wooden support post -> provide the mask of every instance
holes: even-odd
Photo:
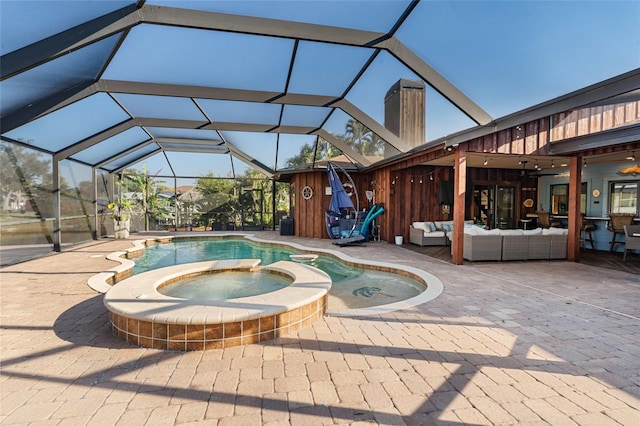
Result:
[[[466,145],[463,144],[458,147],[455,154],[454,192],[453,209],[453,228],[452,251],[452,263],[458,265],[463,265],[464,226],[465,212],[466,176],[467,172],[466,153]]]
[[[581,186],[581,182],[583,162],[583,158],[580,154],[570,159],[569,195],[568,204],[568,246],[567,261],[578,262],[580,255],[580,218],[581,212],[580,208]]]

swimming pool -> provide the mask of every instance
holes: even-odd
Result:
[[[119,338],[136,345],[157,349],[182,350],[204,350],[256,343],[276,338],[309,326],[324,316],[366,316],[413,308],[438,296],[443,290],[441,280],[422,270],[408,266],[353,258],[340,251],[306,247],[296,243],[262,240],[250,234],[223,234],[207,237],[165,236],[132,241],[133,246],[125,251],[111,253],[107,258],[119,262],[119,266],[91,277],[88,282],[91,288],[104,294],[104,305],[108,309],[111,329]],[[176,280],[224,271],[264,271],[288,276],[293,282],[281,289],[253,296],[214,300],[174,297],[161,294],[157,289]],[[399,288],[410,288],[409,294],[402,294]]]
[[[413,298],[424,292],[429,284],[419,281],[419,277],[410,277],[405,273],[401,275],[393,272],[346,263],[327,253],[320,253],[316,259],[305,263],[323,271],[331,277],[332,285],[329,294],[329,311],[333,311],[366,308],[394,303]],[[240,238],[179,238],[168,244],[159,244],[150,246],[139,255],[130,257],[135,263],[134,274],[169,266],[202,261],[237,259],[261,259],[261,265],[265,266],[283,260],[290,260],[292,255],[304,253],[308,251],[282,245],[267,244]]]

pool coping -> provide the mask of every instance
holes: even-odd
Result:
[[[432,274],[414,267],[386,262],[374,261],[356,258],[335,250],[309,247],[294,242],[270,240],[258,238],[255,234],[234,232],[203,236],[179,235],[174,237],[179,239],[204,238],[242,238],[259,243],[273,245],[288,246],[306,253],[320,253],[329,255],[355,266],[360,266],[369,269],[398,273],[415,279],[425,286],[425,291],[411,298],[401,301],[388,304],[362,308],[327,310],[325,315],[341,317],[372,316],[407,309],[411,309],[435,299],[443,292],[444,288],[442,281]],[[143,250],[150,245],[172,241],[174,236],[160,236],[150,238],[131,241],[132,247],[124,250],[115,252],[107,255],[107,259],[121,263],[108,270],[91,277],[88,281],[88,285],[97,292],[104,293],[110,289],[115,280],[130,274],[135,263],[125,257]]]

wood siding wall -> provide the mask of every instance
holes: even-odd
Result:
[[[534,121],[507,129],[478,138],[473,139],[466,143],[467,147],[467,152],[496,153],[524,155],[547,155],[549,152],[549,118]]]
[[[555,142],[574,137],[581,136],[608,130],[633,124],[640,122],[640,101],[631,102],[585,108],[557,114],[553,115],[552,120],[554,124],[551,131],[551,140]]]
[[[442,213],[439,197],[441,185],[454,184],[455,172],[452,167],[423,165],[446,156],[453,156],[455,151],[448,151],[439,146],[381,166],[365,173],[350,173],[358,188],[362,208],[367,206],[365,191],[370,190],[375,191],[375,202],[384,203],[386,211],[377,220],[383,241],[393,242],[395,235],[401,235],[408,241],[410,224],[414,221],[433,220],[453,220],[453,208],[448,215]],[[519,125],[462,143],[460,148],[470,153],[500,153],[516,155],[549,155],[551,142],[640,122],[640,101],[616,105],[596,107],[558,114]],[[328,182],[325,172],[312,172],[295,175],[291,180],[295,188],[295,206],[294,210],[295,232],[297,236],[316,238],[328,238],[325,226],[324,212],[328,207],[331,197],[323,194]],[[520,171],[482,168],[467,168],[467,189],[472,192],[474,184],[505,184],[517,186],[518,220],[535,211],[537,196],[537,177],[520,176]],[[311,186],[315,195],[311,200],[304,200],[300,193],[305,184]],[[465,218],[472,218],[474,205],[470,201],[466,206]],[[529,198],[534,199],[534,207],[524,208],[523,201]]]
[[[292,177],[292,191],[295,195],[294,206],[294,232],[296,236],[315,238],[328,238],[325,222],[325,212],[329,207],[331,196],[325,194],[325,188],[329,186],[328,178],[325,170],[305,173],[297,174]],[[360,209],[367,207],[366,191],[369,187],[366,180],[367,175],[360,175],[353,173],[350,174],[356,186],[360,200]],[[304,199],[301,194],[302,190],[306,186],[310,186],[315,194],[308,200]],[[339,173],[343,182],[347,182],[347,179]],[[355,195],[352,199],[355,207],[356,203]]]
[[[415,166],[393,171],[389,168],[380,169],[371,173],[358,175],[351,173],[358,190],[362,209],[368,207],[366,196],[367,189],[375,192],[374,202],[383,203],[385,207],[385,213],[378,217],[377,222],[380,226],[381,240],[393,242],[394,236],[401,235],[408,241],[410,224],[415,221],[436,220],[452,220],[453,214],[452,205],[449,214],[442,213],[440,196],[441,187],[450,185],[453,190],[454,170],[449,167]],[[325,188],[329,183],[325,172],[311,172],[294,176],[292,183],[295,189],[294,223],[295,235],[313,238],[329,238],[326,231],[324,211],[328,209],[331,197],[325,194]],[[517,205],[520,206],[518,219],[534,211],[535,207],[528,209],[524,208],[522,201],[527,198],[537,199],[537,179],[520,175],[520,171],[477,168],[468,168],[469,191],[473,191],[473,184],[496,184],[515,185],[517,189]],[[307,185],[313,189],[315,195],[309,200],[304,200],[301,195],[302,188]],[[468,203],[465,218],[470,219],[473,215],[473,203]]]

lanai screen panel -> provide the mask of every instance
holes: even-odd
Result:
[[[231,160],[235,177],[248,176],[252,174],[257,174],[256,170],[246,161],[244,161],[240,158],[234,157],[232,154]],[[261,177],[262,175],[258,176]]]
[[[350,27],[368,31],[389,32],[398,18],[410,4],[410,0],[374,1],[347,0],[343,1],[308,0],[302,1],[291,1],[285,0],[269,1],[189,1],[175,0],[171,1],[157,0],[151,0],[146,3],[151,4],[207,11],[293,21],[298,22],[349,28]]]
[[[132,127],[100,142],[69,157],[89,164],[95,165],[106,159],[111,158],[149,140],[149,135],[140,127]]]
[[[305,164],[312,164],[316,146],[317,136],[313,135],[280,134],[278,142],[278,147],[277,170],[285,169]]]
[[[340,110],[336,110],[331,116],[325,126],[333,136],[344,143],[349,150],[343,149],[342,151],[345,155],[349,155],[351,151],[364,156],[375,161],[383,158],[384,156],[386,141],[366,126],[356,119]]]
[[[39,118],[3,135],[12,139],[26,141],[35,146],[52,152],[56,152],[73,144],[83,140],[130,118],[126,112],[105,93],[98,93]]]
[[[167,181],[166,176],[173,177],[173,173],[165,155],[161,152],[150,156],[136,163],[131,165],[126,168],[126,172],[132,171],[137,174],[141,175],[145,175],[153,177],[157,177],[162,176],[161,180],[167,185],[172,186],[172,182]]]
[[[390,53],[382,51],[378,54],[370,65],[347,95],[346,99],[378,123],[385,124],[385,103],[387,94],[392,86],[400,79],[415,80],[422,82],[421,78],[406,66],[397,60]],[[423,143],[428,142],[463,129],[472,127],[476,124],[466,115],[447,100],[429,85],[425,83],[425,107],[424,111],[425,133]]]
[[[112,94],[118,102],[134,117],[159,118],[178,120],[186,120],[199,121],[203,124],[207,122],[206,118],[190,98],[147,95],[143,95],[120,93]]]
[[[277,126],[282,107],[278,104],[254,102],[204,99],[197,99],[197,103],[205,112],[211,121],[216,122],[241,123],[250,124],[263,124],[273,126]]]
[[[219,134],[214,130],[193,129],[177,128],[156,127],[152,126],[146,126],[145,130],[154,138],[184,139],[189,140],[196,140],[216,142],[221,142]]]
[[[65,1],[42,1],[38,2],[24,1],[3,1],[1,5],[0,24],[2,31],[1,43],[2,49],[2,55],[19,49],[69,29],[84,22],[95,19],[124,7],[134,5],[137,1],[89,1],[85,2]]]
[[[188,28],[141,24],[132,29],[103,76],[105,79],[212,87],[234,88],[244,90],[256,90],[281,92],[284,88],[294,41],[288,39]]]
[[[293,93],[300,93],[333,96],[337,97],[346,92],[350,84],[356,77],[359,72],[373,53],[373,49],[324,43],[301,41],[298,46],[289,86],[289,91]]]
[[[151,143],[153,144],[146,145],[138,150],[118,158],[104,165],[103,168],[112,172],[116,171],[120,171],[121,169],[126,168],[133,164],[139,160],[148,156],[159,150],[159,147],[155,143]]]
[[[111,52],[115,47],[118,41],[118,34],[95,43],[37,67],[0,82],[0,91],[2,95],[2,117],[8,116],[21,107],[38,101],[75,86],[95,80],[104,66]]]
[[[332,108],[311,106],[291,105],[285,105],[282,116],[281,125],[286,126],[298,126],[318,128],[323,124],[333,110]]]
[[[222,131],[222,135],[232,146],[237,148],[251,158],[256,160],[273,171],[276,163],[277,134],[273,133],[242,132],[236,131]]]
[[[189,177],[199,177],[211,174],[213,177],[228,178],[234,177],[230,154],[210,154],[182,152],[166,152],[166,155],[176,176]]]

